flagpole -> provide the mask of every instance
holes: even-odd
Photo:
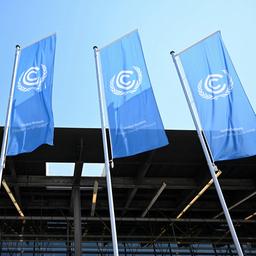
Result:
[[[93,46],[94,52],[94,54],[96,66],[96,70],[98,89],[98,93],[100,105],[101,119],[102,134],[104,151],[105,164],[106,172],[107,185],[108,195],[109,208],[111,225],[112,241],[113,245],[114,255],[117,256],[119,255],[118,251],[118,247],[116,229],[115,219],[114,208],[112,190],[112,188],[110,170],[109,160],[108,149],[106,131],[106,127],[104,115],[103,96],[103,91],[101,85],[100,73],[99,56],[99,51],[97,46]]]
[[[226,218],[236,249],[239,256],[243,256],[243,254],[237,235],[232,221],[225,201],[220,185],[216,176],[215,173],[218,169],[214,162],[211,158],[211,155],[208,149],[202,134],[193,109],[190,101],[189,96],[180,71],[176,60],[175,52],[173,51],[169,53],[173,56],[172,57],[173,61],[179,78],[188,104],[191,115],[197,131],[198,136],[204,152],[210,172],[215,186],[216,190]]]
[[[10,92],[6,118],[3,136],[2,143],[1,151],[0,168],[0,187],[1,189],[2,179],[3,170],[5,166],[6,151],[8,138],[8,137],[10,122],[13,103],[14,90],[15,86],[17,70],[19,60],[20,52],[20,46],[18,45],[16,45],[16,50],[14,62],[12,77]]]

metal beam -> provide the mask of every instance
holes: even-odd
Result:
[[[14,179],[16,179],[17,175],[16,176],[16,171],[13,159],[9,157],[7,161],[8,168],[10,169],[11,174]],[[21,208],[22,206],[21,201],[20,190],[19,185],[15,184],[14,183],[13,188],[15,193],[15,197],[17,202],[20,206]]]
[[[148,171],[151,165],[151,162],[153,157],[154,151],[152,151],[149,156],[145,163],[144,163],[142,167],[138,172],[136,179],[137,186],[139,184],[140,184]],[[124,216],[131,203],[137,192],[138,188],[139,187],[136,187],[132,189],[126,201],[126,203],[123,210],[121,214],[121,216]]]
[[[83,166],[83,162],[79,161],[78,160],[75,164],[74,173],[73,180],[73,184],[75,185],[79,185],[80,183],[81,177]]]
[[[80,256],[81,254],[81,242],[82,238],[81,225],[81,205],[80,194],[80,190],[79,186],[74,186],[73,188],[74,194],[73,192],[74,198],[73,197],[74,203],[74,238],[75,252],[75,256]]]
[[[172,222],[179,223],[219,223],[226,224],[226,220],[224,219],[201,218],[186,218],[182,219],[170,218],[154,218],[128,217],[116,217],[116,221],[125,222],[161,222],[174,223]],[[73,221],[75,217],[67,216],[25,216],[22,220],[30,221],[37,220],[44,221],[42,220],[61,221]],[[90,221],[94,222],[101,221],[110,221],[110,217],[91,217],[87,216],[89,217],[81,217],[81,221]],[[252,224],[256,224],[256,220],[255,220],[233,219],[234,223],[241,223],[250,225]],[[22,219],[18,216],[0,216],[0,220],[8,220],[13,221]]]
[[[74,172],[73,177],[72,191],[71,195],[70,210],[71,214],[73,210],[74,209],[73,204],[73,199],[75,195],[74,196],[75,190],[74,192],[74,187],[80,185],[81,176],[83,167],[83,163],[82,158],[84,146],[83,145],[83,138],[80,138],[80,143],[79,152],[78,161],[75,162]]]
[[[12,202],[14,206],[18,212],[21,217],[24,217],[24,214],[21,209],[14,196],[13,195],[13,194],[10,189],[8,184],[6,183],[5,179],[2,179],[2,180],[1,184],[2,182],[4,189],[5,187],[5,190]]]
[[[196,189],[197,185],[194,179],[190,178],[180,178],[160,177],[162,178],[154,177],[149,177],[143,178],[143,183],[138,184],[134,178],[130,177],[112,177],[112,183],[114,188],[129,189],[127,188],[155,189],[159,188],[162,184],[163,180],[166,184],[166,189],[175,189],[185,190]],[[73,177],[61,177],[53,176],[49,177],[44,176],[20,175],[15,179],[10,176],[5,176],[6,181],[11,185],[17,184],[21,187],[70,187],[70,190],[73,185]],[[239,190],[244,190],[242,191],[250,190],[255,191],[256,189],[255,183],[253,179],[228,179],[226,178],[219,181],[223,190],[228,190],[232,191]],[[93,190],[94,182],[96,179],[99,183],[99,187],[106,188],[106,182],[104,177],[82,177],[80,183],[81,189]],[[209,190],[214,190],[214,188],[209,188]]]
[[[198,175],[196,175],[195,180],[196,184],[197,184],[196,188],[191,190],[191,191],[184,190],[180,195],[180,196],[182,199],[176,207],[176,210],[174,210],[173,215],[173,216],[177,216],[179,212],[181,212],[184,208],[198,192],[199,189],[205,184],[208,179],[209,181],[209,173],[207,172],[205,172],[205,168],[199,168],[197,171]]]
[[[200,236],[195,236],[191,237],[191,233],[187,235],[183,235],[175,236],[166,235],[161,237],[161,241],[173,241],[182,240],[183,242],[187,242],[191,243],[191,241],[202,241],[204,244],[206,240],[211,241],[215,241],[215,242],[219,240],[219,236],[209,236],[211,235],[205,236],[206,235]],[[51,238],[51,241],[60,241],[60,239],[65,239],[66,241],[66,234],[53,234],[55,235],[49,234],[24,234],[24,239],[29,238],[34,240],[37,239],[43,239],[45,238],[49,243],[49,238]],[[86,241],[105,240],[110,240],[111,238],[111,234],[107,234],[103,235],[87,235],[87,237]],[[135,234],[132,238],[132,240],[147,241],[151,239],[152,239],[152,235],[139,235]],[[255,243],[256,239],[254,236],[239,236],[240,240],[242,241]],[[20,239],[18,234],[2,234],[2,238],[11,239]],[[130,242],[131,242],[131,237],[130,237],[126,235],[119,235],[119,241],[126,240]],[[225,244],[225,242],[230,242],[232,238],[228,237],[226,237],[218,244]]]
[[[12,202],[14,206],[18,212],[21,217],[24,217],[24,214],[21,208],[22,208],[21,205],[20,193],[19,189],[17,185],[14,185],[15,196],[12,192],[10,188],[5,179],[1,179],[3,180],[0,180],[0,188],[2,183],[5,190]],[[11,173],[13,178],[16,179],[16,173],[13,162],[11,159],[9,162],[9,168],[11,169]]]
[[[98,182],[99,181],[95,180],[94,185],[92,199],[91,215],[93,218],[95,211],[97,199],[98,187]]]
[[[166,187],[166,183],[163,182],[162,186],[161,186],[155,195],[152,199],[151,201],[145,210],[142,214],[141,217],[144,218],[153,205],[161,194],[165,188]]]
[[[213,182],[213,179],[211,179],[197,194],[182,211],[178,214],[176,218],[181,218],[184,213],[201,197],[205,192],[205,191],[209,189]],[[217,179],[221,174],[222,173],[219,169],[217,173],[215,173]]]
[[[244,198],[231,206],[228,208],[229,211],[238,206],[249,199],[256,195],[256,191],[254,191],[254,192]],[[223,216],[223,211],[221,212],[215,216],[213,218],[215,219],[221,216],[222,214]]]
[[[134,178],[130,177],[112,177],[112,183],[114,188],[124,188],[131,189],[135,188],[150,189],[158,189],[162,185],[163,179],[167,185],[166,189],[192,189],[196,187],[194,179],[188,178],[154,178],[152,177],[143,179],[143,183],[138,184]],[[54,187],[59,188],[63,187],[72,189],[73,183],[73,177],[43,176],[33,176],[19,175],[15,180],[10,176],[5,177],[6,181],[10,184],[17,184],[21,187],[47,187],[52,190]],[[80,181],[80,185],[81,189],[85,189],[92,190],[94,185],[94,181],[97,180],[100,187],[106,188],[106,181],[105,177],[82,177]]]
[[[37,215],[41,213],[42,209],[47,210],[52,210],[56,213],[56,210],[69,210],[70,206],[69,201],[64,197],[56,197],[49,195],[43,195],[44,197],[41,202],[33,202],[30,197],[23,198],[23,205],[25,209],[33,210],[37,210]],[[218,204],[216,201],[212,201],[208,202],[207,200],[202,202],[200,201],[189,211],[196,213],[207,213],[213,215],[216,213],[216,208],[218,208]],[[151,208],[151,211],[156,213],[162,212],[162,214],[167,214],[167,217],[171,213],[176,209],[175,203],[172,199],[166,198],[162,198],[159,201],[158,207]],[[138,200],[134,200],[133,206],[129,208],[129,213],[138,215],[138,212],[142,212],[145,208],[141,207],[143,206],[142,201],[149,200],[146,196],[145,199],[141,198]],[[0,209],[0,213],[3,209],[13,211],[14,209],[7,199],[1,200]],[[82,199],[84,203],[82,205],[82,211],[91,211],[91,204],[89,204],[90,199],[88,196],[84,197],[83,195]],[[99,203],[98,211],[101,215],[107,211],[108,211],[108,205],[106,201],[102,200]],[[236,211],[237,213],[248,214],[254,208],[254,204],[250,204],[252,205],[245,209],[237,209]],[[117,212],[122,212],[123,208],[121,204],[118,204],[115,208]],[[105,197],[104,193],[102,196]]]
[[[73,204],[73,200],[75,196],[75,188],[76,186],[80,186],[81,176],[82,171],[83,167],[83,162],[79,162],[81,161],[75,163],[74,173],[72,187],[71,197],[70,206],[70,212],[72,213],[74,208]]]

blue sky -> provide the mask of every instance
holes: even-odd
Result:
[[[180,51],[206,36],[217,30],[221,30],[223,39],[254,110],[256,110],[256,83],[254,78],[256,53],[255,47],[256,43],[256,1],[252,0],[178,0],[100,0],[96,1],[88,0],[47,0],[41,1],[23,0],[0,0],[0,125],[4,125],[16,44],[23,46],[30,44],[52,33],[57,33],[57,42],[53,94],[53,108],[55,123],[55,127],[100,127],[100,119],[93,47],[95,45],[102,47],[125,34],[135,29],[139,30],[145,57],[153,88],[165,129],[195,129],[173,64],[169,54],[171,50]]]

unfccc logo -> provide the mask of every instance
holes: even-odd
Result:
[[[201,79],[198,84],[198,92],[201,97],[208,100],[215,100],[219,98],[220,97],[224,97],[228,96],[231,92],[233,88],[233,81],[227,70],[222,70],[220,74],[212,74],[208,75],[205,79]]]
[[[47,69],[45,65],[41,64],[41,68],[40,68],[37,66],[33,66],[28,69],[21,74],[18,81],[18,89],[23,92],[27,92],[31,90],[41,91],[42,84],[45,80],[47,76]]]
[[[141,84],[142,82],[142,73],[139,67],[135,66],[132,66],[133,70],[123,70],[118,73],[118,74],[113,76],[110,81],[110,88],[113,94],[120,96],[125,95],[131,93],[135,93]]]

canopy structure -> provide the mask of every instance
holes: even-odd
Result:
[[[33,152],[12,157],[8,157],[3,177],[9,187],[25,217],[21,218],[14,205],[3,186],[0,191],[0,250],[4,252],[13,247],[13,243],[19,243],[16,249],[21,247],[21,242],[26,242],[28,247],[39,242],[60,244],[54,249],[56,253],[61,253],[64,247],[73,248],[76,239],[98,250],[111,243],[111,236],[106,181],[104,176],[87,177],[81,176],[83,166],[89,163],[104,163],[100,129],[56,128],[55,133],[54,146],[43,145]],[[214,186],[208,184],[211,179],[197,135],[195,131],[173,130],[166,130],[170,144],[162,148],[126,158],[114,159],[114,167],[111,171],[118,242],[125,248],[125,244],[138,244],[142,248],[150,247],[157,243],[168,244],[173,244],[186,247],[195,244],[213,244],[217,246],[229,246],[232,241]],[[243,246],[250,246],[251,250],[256,246],[256,177],[256,157],[220,162],[216,165],[222,173],[218,178],[240,241]],[[74,163],[73,176],[47,176],[47,163]]]

